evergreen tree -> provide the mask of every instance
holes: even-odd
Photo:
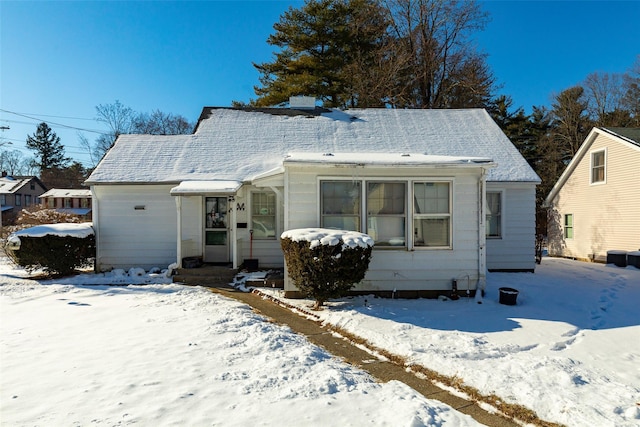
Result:
[[[554,142],[560,159],[566,166],[575,154],[593,125],[587,115],[588,102],[584,95],[584,88],[580,86],[575,86],[561,92],[555,96],[552,105],[551,115],[552,119],[551,123]]]
[[[286,103],[292,95],[312,95],[322,100],[326,107],[345,107],[356,103],[359,98],[352,93],[352,89],[357,85],[357,78],[352,73],[356,70],[362,70],[363,65],[369,65],[384,33],[383,17],[377,2],[370,0],[307,0],[301,9],[289,8],[274,26],[275,32],[266,40],[270,45],[279,47],[282,51],[275,53],[275,61],[254,65],[261,74],[259,78],[261,85],[254,88],[258,98],[254,103],[258,105],[281,105]]]
[[[32,135],[28,135],[26,141],[26,147],[35,152],[34,166],[40,169],[41,174],[48,170],[56,168],[64,168],[70,159],[64,156],[64,146],[60,143],[60,139],[45,122],[38,124],[36,132]]]

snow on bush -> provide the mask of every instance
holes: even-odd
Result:
[[[288,273],[296,287],[306,296],[315,299],[314,309],[319,309],[329,299],[345,296],[354,285],[363,280],[368,268],[374,241],[370,236],[359,232],[341,230],[308,228],[285,231],[281,236],[281,246],[283,250]]]

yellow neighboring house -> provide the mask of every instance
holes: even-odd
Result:
[[[595,261],[606,261],[607,251],[640,251],[640,128],[597,128],[593,128],[545,200],[545,204],[549,210],[548,239],[549,255]]]

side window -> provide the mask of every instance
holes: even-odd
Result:
[[[494,238],[498,238],[502,237],[502,193],[498,192],[487,192],[486,197],[486,237]]]
[[[414,185],[414,217],[413,215],[414,243],[414,247],[451,247],[451,182],[416,182]]]
[[[564,237],[567,239],[572,239],[574,236],[574,221],[573,214],[565,214],[564,217]]]
[[[21,206],[22,204],[22,195],[20,194],[15,194],[15,205],[17,206]]]
[[[376,247],[385,246],[406,246],[405,230],[406,228],[406,184],[394,182],[367,182],[367,234],[374,239]]]
[[[346,181],[322,181],[320,184],[321,212],[321,226],[324,227],[356,231],[360,231],[360,226],[361,186],[360,182]]]
[[[7,205],[6,204],[6,196],[7,195],[4,194],[0,195],[0,204],[3,206]]]
[[[591,183],[604,183],[606,180],[606,154],[604,150],[593,152],[591,154]]]
[[[25,195],[25,206],[30,206],[32,202],[32,196],[30,195]]]
[[[48,208],[55,208],[55,198],[51,197],[49,198],[47,198],[47,204]]]
[[[64,208],[71,208],[73,207],[72,203],[72,199],[70,198],[64,198]]]
[[[251,228],[253,231],[253,238],[262,239],[268,238],[273,239],[276,237],[276,194],[269,192],[256,192],[251,195],[252,199],[251,218]]]

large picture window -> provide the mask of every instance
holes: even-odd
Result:
[[[487,192],[486,195],[486,237],[493,238],[498,238],[502,237],[502,195],[500,192]]]
[[[259,239],[274,239],[276,235],[276,197],[275,193],[269,192],[262,192],[258,193],[252,193],[252,209],[251,222],[253,233],[253,237]]]
[[[414,242],[414,247],[451,247],[451,186],[450,182],[416,182],[414,185],[414,210],[413,214]]]
[[[356,231],[361,231],[360,223],[361,217],[360,211],[361,201],[361,184],[357,181],[321,181],[321,223],[323,227]]]
[[[376,246],[406,246],[405,232],[406,228],[406,184],[394,182],[367,182],[367,234],[373,238]]]
[[[591,154],[591,183],[601,183],[605,182],[606,176],[606,161],[605,150],[597,151]]]

